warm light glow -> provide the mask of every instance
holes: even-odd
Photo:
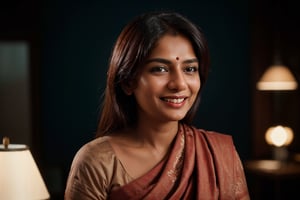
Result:
[[[280,169],[282,163],[276,160],[257,160],[255,161],[246,161],[245,164],[246,164],[248,168],[253,168],[262,170],[271,171]]]
[[[281,65],[273,65],[266,70],[261,78],[257,84],[257,89],[260,90],[296,90],[298,86],[297,82],[290,70],[285,66]]]
[[[293,133],[292,129],[288,127],[284,127],[280,125],[277,126],[269,128],[266,133],[265,138],[267,143],[271,145],[278,146],[276,147],[286,146],[290,144],[292,142],[294,134]]]
[[[0,199],[7,200],[34,200],[32,199],[41,200],[50,199],[50,196],[41,175],[35,162],[29,150],[26,145],[19,145],[9,144],[7,149],[4,144],[0,146]]]

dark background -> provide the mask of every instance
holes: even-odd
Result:
[[[180,12],[202,27],[206,35],[210,49],[212,62],[209,78],[203,93],[202,101],[195,123],[196,127],[222,132],[232,135],[242,161],[255,158],[263,158],[269,156],[269,147],[265,143],[263,137],[264,131],[271,119],[269,105],[271,100],[269,96],[256,91],[255,86],[264,69],[272,63],[274,23],[273,13],[275,5],[274,1],[225,0],[195,1],[190,0],[182,1],[113,1],[81,0],[77,1],[65,0],[46,0],[42,1],[34,0],[11,0],[0,2],[0,41],[27,40],[30,45],[30,54],[33,115],[33,143],[32,147],[33,154],[39,164],[46,183],[53,199],[62,199],[65,183],[71,162],[77,150],[84,144],[93,139],[96,126],[100,98],[105,86],[106,73],[108,61],[113,44],[124,25],[135,16],[146,11],[166,9]],[[282,12],[280,16],[284,39],[280,40],[284,49],[284,60],[295,72],[299,81],[300,60],[299,55],[299,18],[292,0],[282,2]],[[287,108],[293,128],[299,133],[299,91],[292,93],[292,101]],[[299,152],[299,136],[291,147],[294,152]]]

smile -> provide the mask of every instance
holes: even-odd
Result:
[[[178,104],[182,103],[185,99],[186,98],[162,98],[162,100],[163,100],[170,103]]]

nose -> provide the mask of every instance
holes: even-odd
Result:
[[[177,71],[173,71],[170,75],[170,79],[168,83],[168,88],[172,90],[180,91],[186,89],[187,85],[186,78],[185,80],[184,72],[181,70],[175,70]]]

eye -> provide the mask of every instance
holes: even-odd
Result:
[[[184,72],[191,73],[197,72],[198,70],[198,66],[188,66],[184,68]]]
[[[152,67],[150,70],[150,72],[154,73],[167,72],[168,72],[168,69],[166,67],[162,66],[154,66],[156,67]]]

